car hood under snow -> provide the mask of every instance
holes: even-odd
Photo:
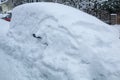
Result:
[[[67,6],[55,3],[47,3],[41,2],[43,3],[36,3],[26,4],[16,7],[13,11],[12,22],[11,20],[10,28],[7,37],[8,38],[4,41],[0,42],[0,44],[4,44],[4,47],[0,47],[4,52],[12,57],[17,61],[21,62],[24,67],[25,72],[23,76],[27,78],[23,79],[24,80],[120,80],[120,54],[119,50],[120,46],[120,41],[118,36],[118,31],[94,17],[78,10]],[[23,73],[19,74],[20,75]]]

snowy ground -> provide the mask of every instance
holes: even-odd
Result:
[[[120,38],[120,25],[112,25],[112,27],[116,28],[119,32],[119,40]]]
[[[118,30],[106,24],[94,17],[71,7],[70,7],[55,3],[34,3],[30,4],[25,4],[21,6],[16,7],[13,11],[13,15],[12,20],[10,24],[10,28],[7,33],[6,37],[0,39],[0,50],[2,57],[0,55],[0,65],[2,65],[0,69],[0,75],[1,73],[0,78],[2,80],[15,80],[120,80],[120,50],[119,52],[120,45],[119,34]],[[10,68],[6,66],[10,64]],[[5,73],[8,76],[4,76]],[[8,73],[11,72],[13,73]]]
[[[120,25],[112,25],[112,27],[117,28],[120,32]]]

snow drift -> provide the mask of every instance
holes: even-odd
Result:
[[[106,24],[94,17],[78,10],[67,6],[55,3],[33,3],[29,4],[25,4],[17,7],[13,10],[13,15],[11,24],[10,29],[8,33],[8,38],[6,41],[2,41],[2,45],[3,43],[5,45],[1,47],[0,48],[4,50],[5,53],[11,56],[18,61],[20,61],[24,67],[25,73],[28,76],[23,76],[25,77],[29,80],[120,80],[120,51],[119,53],[120,42],[118,38],[118,33],[116,29],[112,28]],[[27,79],[23,79],[21,80],[25,80]]]

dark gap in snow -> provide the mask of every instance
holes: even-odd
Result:
[[[41,36],[37,36],[34,34],[33,33],[33,37],[40,39],[42,39],[42,37]]]
[[[36,36],[34,33],[32,34],[34,38],[41,39],[43,38],[40,36]],[[48,46],[48,43],[46,42],[42,44],[44,44],[44,45]]]

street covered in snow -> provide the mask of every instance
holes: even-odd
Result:
[[[46,3],[42,2],[40,3],[32,3],[21,5],[13,9],[12,14],[12,19],[10,23],[0,19],[0,80],[120,80],[120,45],[119,32],[117,29],[106,24],[94,17],[88,14],[78,10],[71,7],[60,4],[54,3]]]

